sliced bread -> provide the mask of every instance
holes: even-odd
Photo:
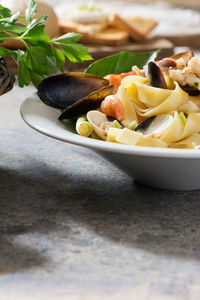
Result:
[[[157,22],[155,20],[151,18],[135,17],[129,18],[125,18],[116,14],[115,14],[112,21],[113,25],[118,27],[119,28],[127,31],[130,35],[133,40],[138,41],[144,40],[153,29],[157,26]]]

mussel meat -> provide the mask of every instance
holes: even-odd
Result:
[[[113,92],[113,86],[109,85],[109,81],[103,78],[90,74],[76,72],[72,73],[68,73],[56,75],[51,76],[44,79],[40,84],[38,88],[38,94],[41,100],[46,104],[53,107],[60,109],[64,109],[64,111],[60,117],[60,120],[69,118],[73,118],[80,115],[85,113],[90,110],[98,108],[101,102],[105,97]]]
[[[167,89],[167,83],[166,85],[165,79],[160,68],[159,67],[156,63],[152,61],[153,62],[149,62],[148,67],[148,71],[150,83],[150,86],[166,89]]]
[[[15,81],[15,77],[9,70],[3,58],[0,58],[0,95],[2,95],[6,93],[12,89]]]

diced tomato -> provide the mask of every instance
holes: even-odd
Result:
[[[136,75],[136,73],[134,72],[125,72],[127,73],[122,73],[118,75],[121,79],[122,79],[130,75]]]

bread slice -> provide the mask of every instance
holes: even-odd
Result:
[[[130,34],[131,38],[135,40],[136,41],[140,41],[145,39],[148,35],[157,25],[158,24],[154,19],[150,18],[135,17],[129,18],[124,18],[120,16],[117,14],[115,14],[113,18],[113,25],[116,26],[121,29],[125,30]]]
[[[122,30],[116,27],[110,27],[108,28],[107,28],[98,33],[97,33],[92,36],[84,36],[84,37],[83,41],[87,43],[98,44],[113,46],[126,44],[129,40],[129,33],[124,30]]]
[[[108,27],[108,22],[97,23],[89,24],[81,24],[69,19],[70,20],[59,20],[59,22],[61,33],[73,32],[80,33],[86,35],[92,36],[97,33],[101,32],[103,30]]]
[[[69,32],[74,32],[83,34],[83,39],[82,37],[81,42],[89,43],[94,44],[110,45],[112,46],[117,45],[121,45],[127,43],[129,39],[129,33],[125,30],[119,28],[115,26],[108,26],[108,23],[97,23],[84,25],[70,20],[66,21],[62,20],[60,20],[59,19],[60,29],[63,34]]]

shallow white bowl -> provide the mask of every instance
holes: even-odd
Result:
[[[195,190],[200,189],[200,150],[180,149],[174,149],[156,148],[122,145],[79,136],[75,132],[70,122],[61,122],[57,119],[61,112],[42,103],[36,93],[23,102],[21,108],[21,114],[25,122],[34,129],[50,137],[66,142],[90,148],[117,166],[133,178],[137,182],[153,187],[161,189],[176,190]]]

